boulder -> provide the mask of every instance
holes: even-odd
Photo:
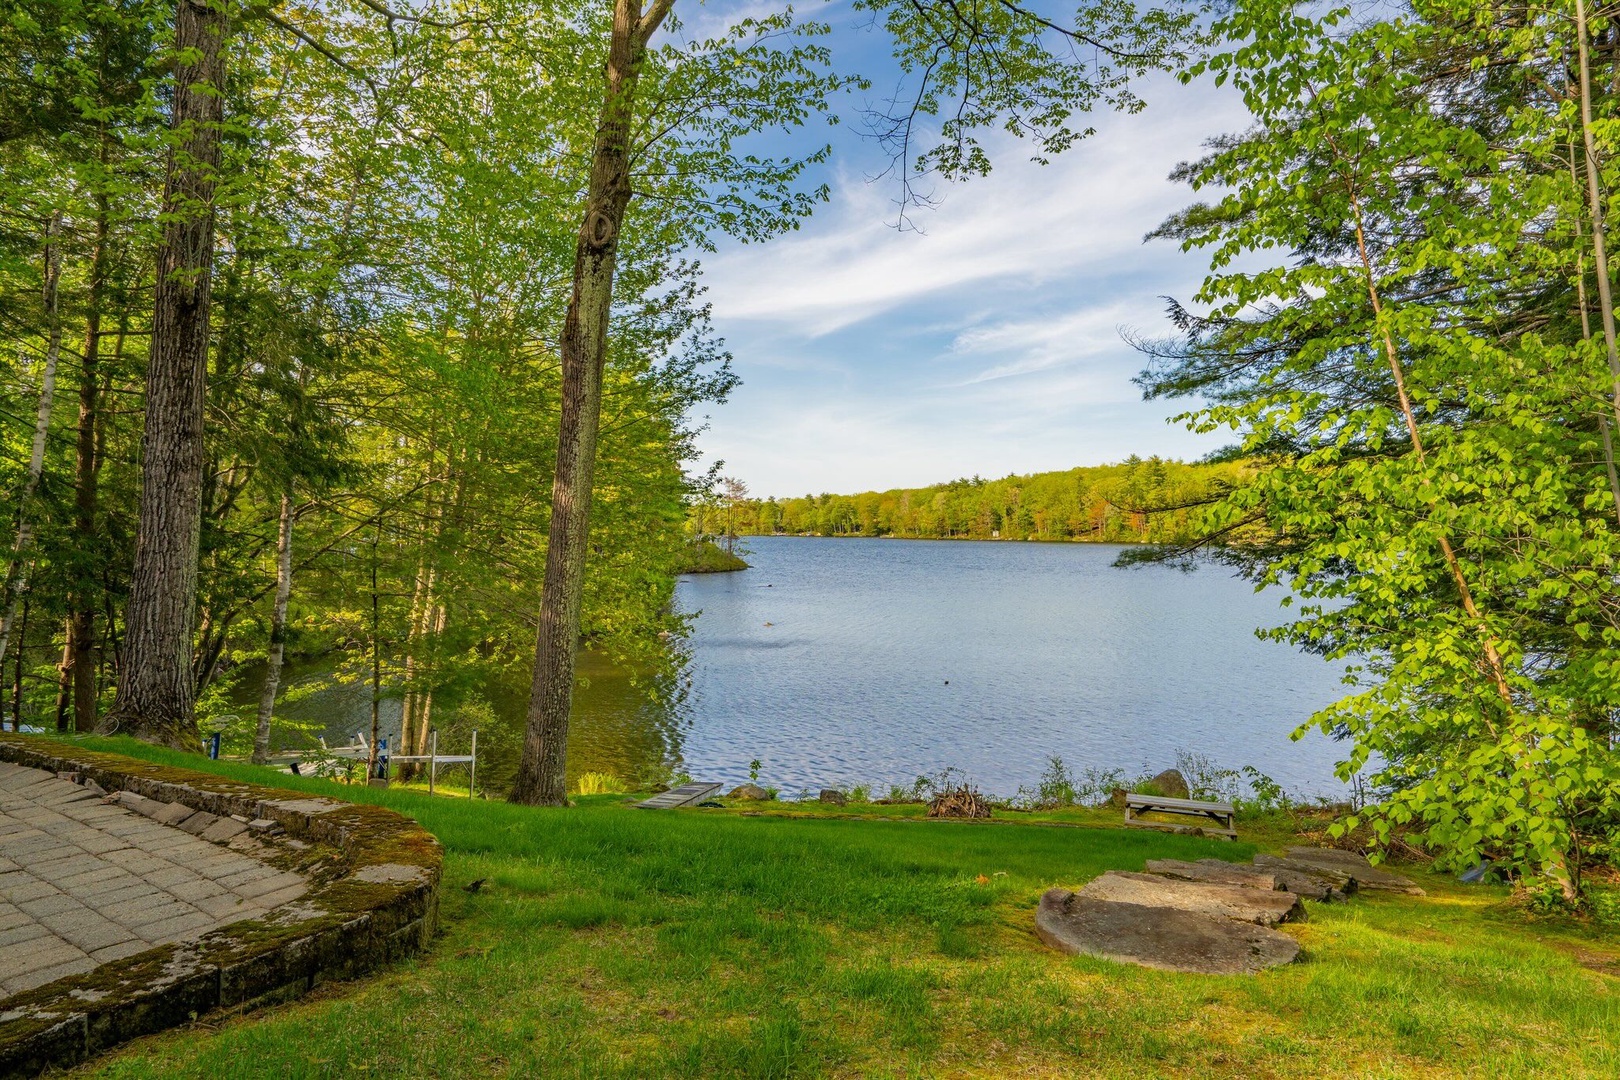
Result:
[[[770,792],[752,783],[747,783],[734,788],[727,796],[731,798],[750,801],[767,801],[773,798]]]
[[[1332,848],[1290,847],[1287,854],[1289,859],[1302,864],[1349,875],[1362,889],[1397,892],[1413,895],[1425,895],[1424,890],[1409,879],[1370,864],[1366,858],[1356,853]]]
[[[1042,897],[1036,915],[1037,933],[1046,944],[1066,952],[1100,957],[1172,971],[1214,974],[1253,973],[1293,961],[1299,952],[1299,943],[1285,933],[1245,922],[1184,911],[1088,898],[1064,889],[1052,889]]]
[[[1146,861],[1147,873],[1183,880],[1243,886],[1264,890],[1278,890],[1284,888],[1273,873],[1248,866],[1244,866],[1213,859],[1206,859],[1193,862],[1165,859]]]
[[[1274,875],[1283,888],[1304,898],[1326,902],[1345,900],[1358,889],[1356,879],[1347,875],[1296,861],[1268,855],[1257,855],[1254,859],[1255,867]]]
[[[1265,926],[1306,920],[1306,914],[1299,896],[1289,892],[1232,884],[1181,880],[1150,874],[1110,871],[1093,880],[1079,891],[1082,897],[1233,919]]]
[[[1152,778],[1146,786],[1152,789],[1154,793],[1164,797],[1185,799],[1190,797],[1190,789],[1184,776],[1176,769],[1172,768],[1164,771]]]
[[[840,806],[846,806],[848,802],[848,797],[841,791],[834,789],[822,789],[819,794],[819,802]]]

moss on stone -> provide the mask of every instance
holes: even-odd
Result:
[[[125,1039],[158,1030],[210,1009],[250,1007],[257,1002],[288,999],[325,980],[352,977],[426,945],[436,920],[443,847],[413,820],[384,808],[323,800],[313,804],[307,794],[243,782],[9,732],[0,737],[0,760],[93,780],[108,792],[126,791],[223,816],[271,817],[282,824],[289,838],[315,846],[301,849],[271,840],[256,841],[255,858],[306,874],[314,887],[294,904],[262,917],[228,924],[194,941],[162,946],[0,1001],[0,1076],[32,1074],[52,1064],[67,1065]],[[412,874],[371,875],[378,880],[357,879],[355,873],[384,865],[411,868]],[[83,1019],[81,1036],[64,1021]]]

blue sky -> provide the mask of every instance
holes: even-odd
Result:
[[[1206,269],[1203,257],[1142,237],[1192,196],[1166,176],[1178,162],[1197,156],[1206,137],[1245,126],[1246,115],[1236,95],[1205,82],[1184,86],[1167,76],[1142,84],[1147,110],[1132,116],[1095,116],[1097,132],[1048,166],[1032,164],[1027,145],[995,139],[996,169],[989,178],[935,188],[938,204],[915,214],[918,233],[894,230],[896,182],[870,179],[888,164],[884,151],[847,123],[833,130],[834,156],[820,175],[832,188],[831,198],[799,232],[759,245],[727,245],[703,260],[717,329],[727,340],[743,383],[727,402],[711,409],[701,449],[762,496],[914,486],[975,474],[989,477],[1121,460],[1130,454],[1196,457],[1222,444],[1220,436],[1198,436],[1167,420],[1183,403],[1145,402],[1131,380],[1142,359],[1121,337],[1125,329],[1153,335],[1168,330],[1162,296],[1190,299]],[[884,40],[843,4],[800,5],[835,26],[831,43],[841,67],[854,64],[886,90]],[[699,19],[735,7],[711,2]]]

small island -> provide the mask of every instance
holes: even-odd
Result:
[[[699,540],[687,546],[683,555],[683,561],[679,564],[678,573],[688,574],[726,573],[748,569],[750,565],[734,553],[726,550],[710,540]]]

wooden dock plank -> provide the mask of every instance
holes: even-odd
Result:
[[[636,804],[637,808],[656,809],[668,809],[695,804],[721,789],[723,785],[719,783],[690,783],[660,794]]]

